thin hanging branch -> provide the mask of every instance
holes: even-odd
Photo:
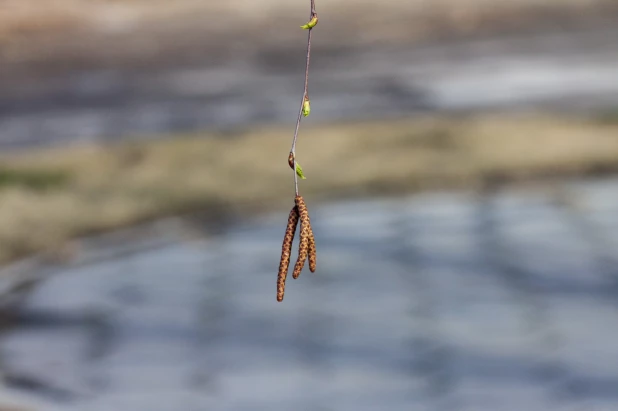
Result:
[[[310,102],[308,94],[308,85],[310,62],[312,29],[318,24],[318,18],[315,9],[315,0],[310,0],[311,6],[310,20],[300,28],[308,30],[307,48],[304,87],[291,148],[288,158],[288,163],[294,174],[295,196],[295,203],[290,213],[282,246],[282,250],[277,281],[277,301],[281,302],[284,297],[287,272],[289,268],[292,244],[297,226],[300,221],[300,237],[298,258],[294,267],[293,278],[297,279],[302,271],[305,261],[309,260],[310,271],[315,272],[316,268],[316,258],[315,237],[310,222],[308,210],[303,197],[299,195],[298,178],[305,179],[302,169],[296,161],[296,146],[301,120],[310,114]]]
[[[318,22],[318,18],[315,8],[315,0],[310,0],[311,8],[309,22],[301,27],[308,30],[306,61],[305,72],[304,87],[299,110],[289,157],[292,161],[291,167],[292,167],[294,175],[295,195],[299,195],[298,185],[298,181],[296,157],[296,146],[300,125],[303,115],[308,117],[310,110],[310,101],[308,95],[308,86],[311,51],[311,46],[312,30]]]

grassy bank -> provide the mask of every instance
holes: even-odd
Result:
[[[292,198],[292,174],[286,163],[291,134],[289,128],[263,128],[233,135],[211,135],[175,136],[151,142],[39,150],[0,156],[0,263],[34,252],[59,249],[71,237],[115,228],[158,217],[202,209],[207,211],[287,208]],[[308,179],[302,182],[302,192],[314,201],[327,198],[395,193],[409,193],[430,188],[471,187],[488,179],[512,180],[545,176],[580,175],[618,170],[618,125],[611,121],[588,121],[526,116],[488,116],[466,119],[435,118],[343,124],[302,128],[298,150],[298,161],[303,165]]]

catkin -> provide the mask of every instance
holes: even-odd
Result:
[[[308,257],[309,241],[309,234],[311,230],[310,221],[307,207],[302,196],[297,195],[295,199],[296,207],[297,205],[301,225],[300,229],[299,250],[298,256],[293,273],[293,278],[297,279],[301,272]]]
[[[312,229],[309,225],[309,230],[308,253],[309,267],[311,272],[314,273],[316,270],[317,261],[317,257],[314,234]]]
[[[299,214],[297,206],[295,205],[290,212],[283,242],[277,281],[277,301],[281,302],[283,300],[285,291],[285,284],[289,267],[292,248],[292,245],[299,219]]]

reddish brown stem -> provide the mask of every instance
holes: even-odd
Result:
[[[295,152],[299,129],[303,114],[303,104],[308,93],[309,70],[310,66],[311,44],[312,32],[313,28],[309,28],[308,31],[307,47],[305,71],[304,90],[302,95],[293,138],[292,146],[290,152],[293,157],[293,167],[295,191],[295,195],[299,194],[298,185],[298,177],[296,173],[296,159]],[[310,0],[311,7],[309,20],[316,16],[315,5],[315,0]]]

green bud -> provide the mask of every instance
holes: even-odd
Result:
[[[309,116],[311,109],[310,105],[310,101],[308,97],[305,97],[302,108],[302,113],[305,117]]]
[[[306,30],[311,29],[317,25],[318,21],[318,19],[317,14],[315,15],[313,15],[310,21],[301,27],[301,28]]]

